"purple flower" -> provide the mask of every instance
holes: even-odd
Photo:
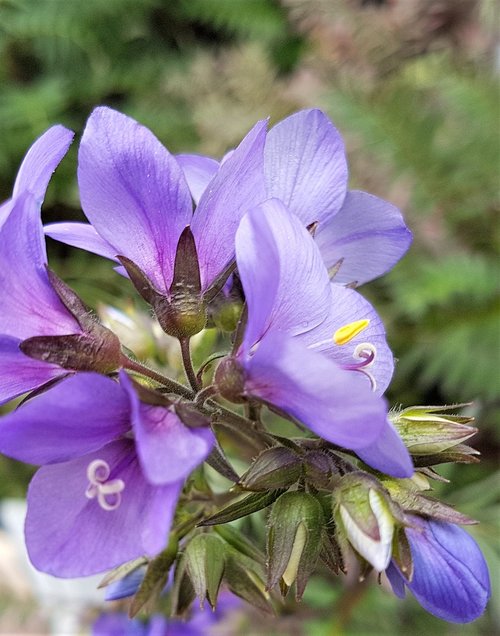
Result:
[[[181,233],[189,224],[194,236],[201,278],[201,291],[205,292],[234,257],[234,236],[240,220],[248,208],[264,200],[265,194],[262,169],[266,122],[258,122],[226,161],[220,167],[206,158],[200,158],[200,170],[192,161],[190,169],[194,195],[200,201],[193,214],[192,198],[180,164],[150,131],[130,118],[106,107],[98,107],[90,116],[80,144],[78,175],[82,207],[92,225],[69,223],[49,225],[45,231],[51,237],[115,260],[118,255],[125,256],[137,265],[160,293],[168,297],[173,279],[175,258]],[[207,164],[217,169],[207,188],[204,176]]]
[[[411,460],[402,442],[387,420],[386,402],[373,391],[378,379],[383,389],[392,374],[392,356],[386,344],[382,325],[371,306],[354,291],[331,285],[318,248],[299,219],[290,213],[279,200],[273,199],[252,210],[243,219],[236,235],[236,259],[248,306],[248,319],[242,342],[233,356],[222,362],[215,377],[223,394],[230,399],[257,398],[277,407],[305,424],[314,432],[328,441],[354,450],[370,465],[389,474],[402,477],[413,473]]]
[[[439,618],[453,623],[465,623],[475,620],[483,613],[491,593],[489,575],[486,563],[478,545],[468,533],[454,524],[412,517],[413,526],[405,529],[410,546],[413,563],[413,576],[410,582],[405,578],[393,560],[386,572],[395,594],[404,599],[406,585],[425,609]]]
[[[62,577],[83,576],[103,571],[143,555],[153,556],[165,547],[177,500],[185,479],[208,455],[213,445],[213,435],[208,428],[189,429],[181,422],[182,406],[156,405],[161,398],[155,395],[154,404],[140,400],[130,379],[122,370],[119,384],[107,377],[92,373],[82,373],[68,379],[4,417],[0,424],[0,452],[28,463],[42,465],[31,482],[28,494],[28,510],[25,529],[27,547],[32,563],[40,570]]]
[[[264,152],[265,163],[266,195],[279,199],[307,225],[317,223],[316,240],[327,268],[337,271],[335,278],[336,283],[365,283],[388,272],[407,251],[412,237],[398,209],[389,203],[365,192],[347,190],[348,171],[343,141],[338,131],[322,111],[314,109],[300,111],[279,123],[268,132]],[[180,162],[194,197],[199,197],[215,172],[214,160],[196,155],[182,155]]]

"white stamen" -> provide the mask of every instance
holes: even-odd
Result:
[[[364,342],[366,343],[361,343],[356,346],[353,353],[354,358],[359,360],[370,360],[362,367],[364,368],[372,366],[375,360],[377,352],[376,347],[372,343]],[[371,360],[368,359],[371,357]]]
[[[87,477],[90,483],[85,492],[85,496],[89,499],[96,498],[101,508],[107,511],[111,511],[117,509],[121,502],[121,492],[125,489],[125,484],[123,480],[119,479],[108,480],[111,471],[108,463],[101,459],[91,461],[87,468]]]

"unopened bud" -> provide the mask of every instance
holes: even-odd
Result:
[[[411,454],[416,455],[425,455],[438,454],[462,443],[477,432],[477,428],[469,426],[474,418],[445,413],[452,407],[415,406],[407,408],[399,412],[390,413],[390,418]]]
[[[303,492],[296,491],[283,494],[274,504],[269,517],[268,526],[267,548],[268,556],[268,575],[267,588],[272,590],[282,578],[287,588],[296,582],[296,598],[301,599],[308,580],[315,568],[321,548],[321,540],[325,522],[321,505],[313,495]]]
[[[245,386],[245,373],[244,369],[234,357],[228,356],[219,363],[214,375],[214,381],[221,396],[234,403],[240,403],[244,401],[243,397]]]
[[[289,487],[297,481],[302,472],[302,465],[300,457],[293,451],[282,446],[277,446],[263,451],[255,460],[249,469],[240,479],[239,484],[244,490],[262,491],[266,491],[270,489]]]
[[[376,570],[380,572],[386,569],[391,559],[392,545],[395,523],[388,498],[381,484],[374,478],[364,473],[358,472],[346,475],[341,479],[334,493],[336,503],[335,512],[335,518],[340,541],[345,544],[345,539]]]
[[[218,593],[224,571],[226,546],[225,542],[218,536],[214,534],[199,534],[192,539],[185,549],[185,554],[187,571],[196,594],[199,599],[202,607],[206,597],[212,608],[215,607]]]

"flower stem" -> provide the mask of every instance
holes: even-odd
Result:
[[[159,373],[143,364],[129,358],[122,353],[121,362],[123,368],[133,371],[151,379],[161,384],[170,391],[188,399],[193,399],[194,395],[191,390],[180,383]]]
[[[198,392],[201,387],[200,386],[195,372],[193,366],[190,349],[190,338],[180,338],[179,340],[181,349],[181,353],[185,372],[190,385],[195,392]]]

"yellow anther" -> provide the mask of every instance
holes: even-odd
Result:
[[[367,328],[370,323],[370,319],[365,319],[361,320],[358,320],[343,326],[334,333],[333,338],[335,344],[339,345],[343,345],[349,342],[356,336],[360,333]]]

